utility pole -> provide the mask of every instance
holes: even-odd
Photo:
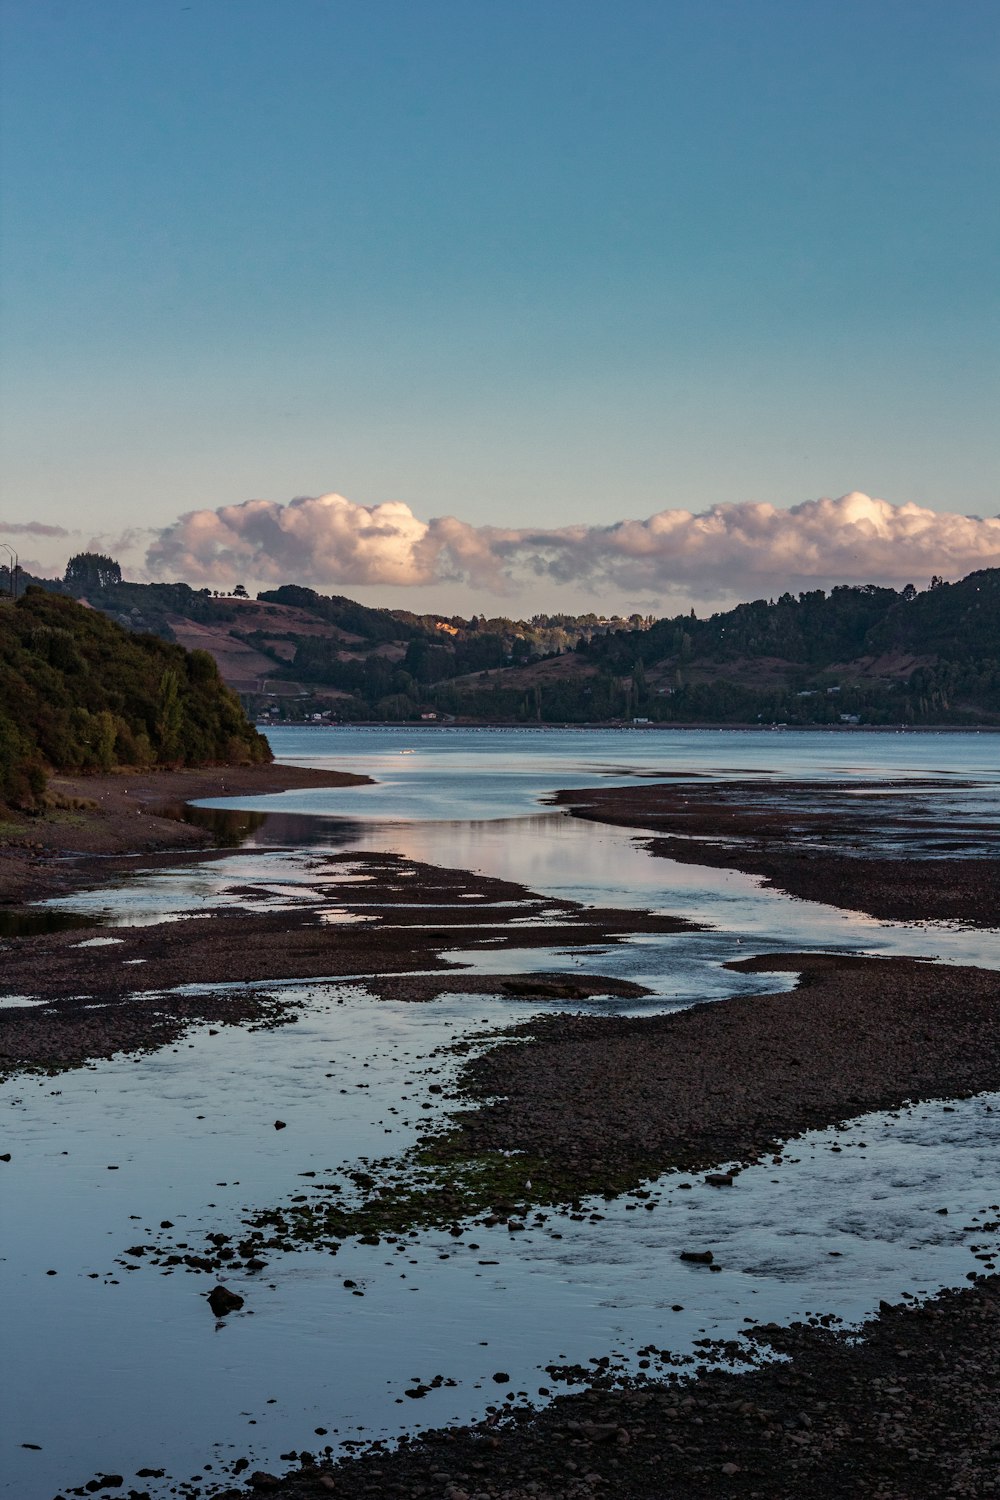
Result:
[[[11,560],[9,566],[9,584],[8,591],[12,600],[17,598],[17,580],[20,569],[18,555],[9,544],[0,542],[0,551],[6,552]]]

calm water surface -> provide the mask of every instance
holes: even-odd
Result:
[[[208,1480],[238,1455],[280,1469],[279,1453],[481,1415],[496,1398],[495,1369],[510,1371],[511,1389],[537,1396],[546,1364],[616,1353],[628,1362],[650,1341],[683,1357],[701,1336],[731,1337],[749,1321],[828,1312],[856,1321],[886,1298],[961,1283],[989,1238],[976,1225],[999,1197],[1000,1097],[986,1097],[871,1117],[797,1140],[780,1162],[745,1171],[732,1193],[664,1177],[652,1213],[633,1200],[594,1204],[600,1220],[549,1219],[519,1236],[477,1228],[462,1239],[425,1231],[399,1250],[346,1244],[335,1259],[313,1253],[275,1258],[260,1278],[230,1278],[247,1297],[246,1311],[217,1327],[201,1296],[211,1279],[120,1268],[116,1257],[168,1219],[196,1245],[208,1229],[235,1230],[241,1209],[285,1200],[305,1173],[403,1152],[447,1104],[425,1090],[430,1059],[440,1079],[440,1048],[530,1015],[524,1003],[455,994],[424,1006],[371,1001],[361,986],[282,985],[299,1004],[299,1022],[274,1031],[198,1030],[176,1046],[142,1059],[121,1058],[54,1079],[22,1079],[1,1087],[5,1243],[0,1269],[11,1379],[0,1419],[5,1495],[43,1500],[97,1472],[165,1467],[170,1478],[140,1482],[156,1496],[195,1473]],[[748,951],[812,948],[935,955],[943,961],[999,965],[998,934],[932,924],[886,924],[760,890],[754,878],[651,858],[629,832],[583,823],[544,805],[552,791],[668,774],[852,780],[948,781],[949,816],[969,823],[998,816],[1000,740],[991,735],[421,730],[275,731],[275,753],[298,763],[367,771],[378,785],[247,800],[246,845],[218,862],[153,874],[49,908],[139,923],[240,902],[230,888],[253,881],[276,908],[316,899],[318,851],[383,850],[520,881],[541,893],[673,912],[712,924],[708,932],[640,938],[605,950],[464,954],[478,972],[582,967],[641,980],[656,992],[649,1001],[592,1000],[594,1010],[642,1012],[789,983],[783,976],[734,976],[720,965]],[[725,1270],[715,1276],[677,1261],[680,1248],[710,1243]],[[457,1382],[414,1403],[403,1390],[439,1373]],[[360,1299],[342,1287],[348,1277],[365,1289]]]

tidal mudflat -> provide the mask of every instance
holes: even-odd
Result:
[[[213,1495],[254,1486],[274,1493],[560,1495],[675,1494],[984,1494],[996,1367],[987,1347],[935,1377],[948,1344],[995,1322],[998,936],[988,912],[913,910],[910,921],[761,885],[760,872],[659,856],[641,832],[572,817],[548,799],[657,790],[656,776],[699,786],[809,782],[824,790],[830,816],[862,786],[906,786],[963,837],[947,859],[996,861],[994,737],[484,732],[278,733],[278,753],[370,776],[373,784],[241,798],[242,848],[123,862],[43,909],[101,925],[15,937],[3,949],[8,1062],[45,1065],[4,1084],[4,1187],[12,1208],[4,1269],[18,1382],[3,1419],[9,1494],[44,1500],[101,1480],[108,1493]],[[207,1296],[221,1283],[241,1303],[215,1317]],[[883,816],[877,856],[910,835]],[[777,1350],[792,1361],[748,1374],[711,1368],[754,1365]],[[374,1440],[390,1447],[362,1461],[344,1457]],[[862,1342],[836,1329],[874,1317]],[[861,1400],[873,1380],[886,1398]]]

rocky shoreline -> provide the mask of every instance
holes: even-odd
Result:
[[[1000,1277],[983,1275],[969,1288],[944,1292],[925,1303],[885,1304],[859,1334],[833,1330],[820,1319],[791,1326],[759,1325],[749,1336],[758,1347],[781,1358],[746,1373],[714,1368],[691,1379],[633,1383],[624,1389],[592,1388],[557,1398],[539,1412],[509,1402],[495,1418],[470,1426],[425,1432],[391,1452],[378,1450],[332,1465],[321,1453],[299,1453],[296,1468],[282,1478],[246,1467],[250,1493],[290,1500],[310,1500],[324,1493],[355,1500],[712,1500],[946,1500],[986,1500],[1000,1491]],[[248,1490],[230,1487],[216,1493],[218,1500],[239,1500]],[[706,1353],[733,1359],[744,1351],[721,1348]]]
[[[833,1125],[843,1119],[920,1100],[961,1097],[1000,1088],[1000,973],[906,960],[784,953],[727,965],[746,972],[797,972],[800,981],[791,992],[734,997],[652,1017],[555,1016],[535,1018],[516,1029],[519,1043],[489,1050],[466,1066],[462,1089],[473,1106],[459,1114],[447,1148],[458,1158],[511,1150],[544,1159],[568,1195],[634,1184],[674,1167],[689,1171],[725,1164],[746,1165],[777,1151],[801,1132]]]

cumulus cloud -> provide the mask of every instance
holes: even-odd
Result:
[[[368,508],[331,493],[317,498],[300,497],[284,505],[262,500],[188,513],[160,534],[147,553],[147,566],[155,572],[172,573],[194,582],[232,582],[247,576],[265,582],[413,584],[434,581],[441,547],[429,543],[431,524],[419,520],[403,502],[388,502]]]
[[[71,534],[65,528],[36,522],[19,523],[0,521],[0,542],[5,536],[16,535],[27,535],[49,537],[66,537]]]
[[[848,582],[922,583],[935,573],[952,579],[982,567],[1000,566],[1000,517],[983,519],[906,504],[898,505],[855,492],[836,499],[822,498],[784,509],[765,503],[719,504],[699,513],[681,509],[663,510],[646,519],[542,529],[475,526],[450,516],[421,521],[403,501],[364,506],[335,494],[294,499],[286,504],[263,500],[189,513],[161,532],[147,553],[150,574],[207,584],[302,582],[322,589],[355,585],[411,586],[460,581],[500,595],[517,593],[526,583],[542,581],[648,594],[681,588],[708,598],[752,595]]]

